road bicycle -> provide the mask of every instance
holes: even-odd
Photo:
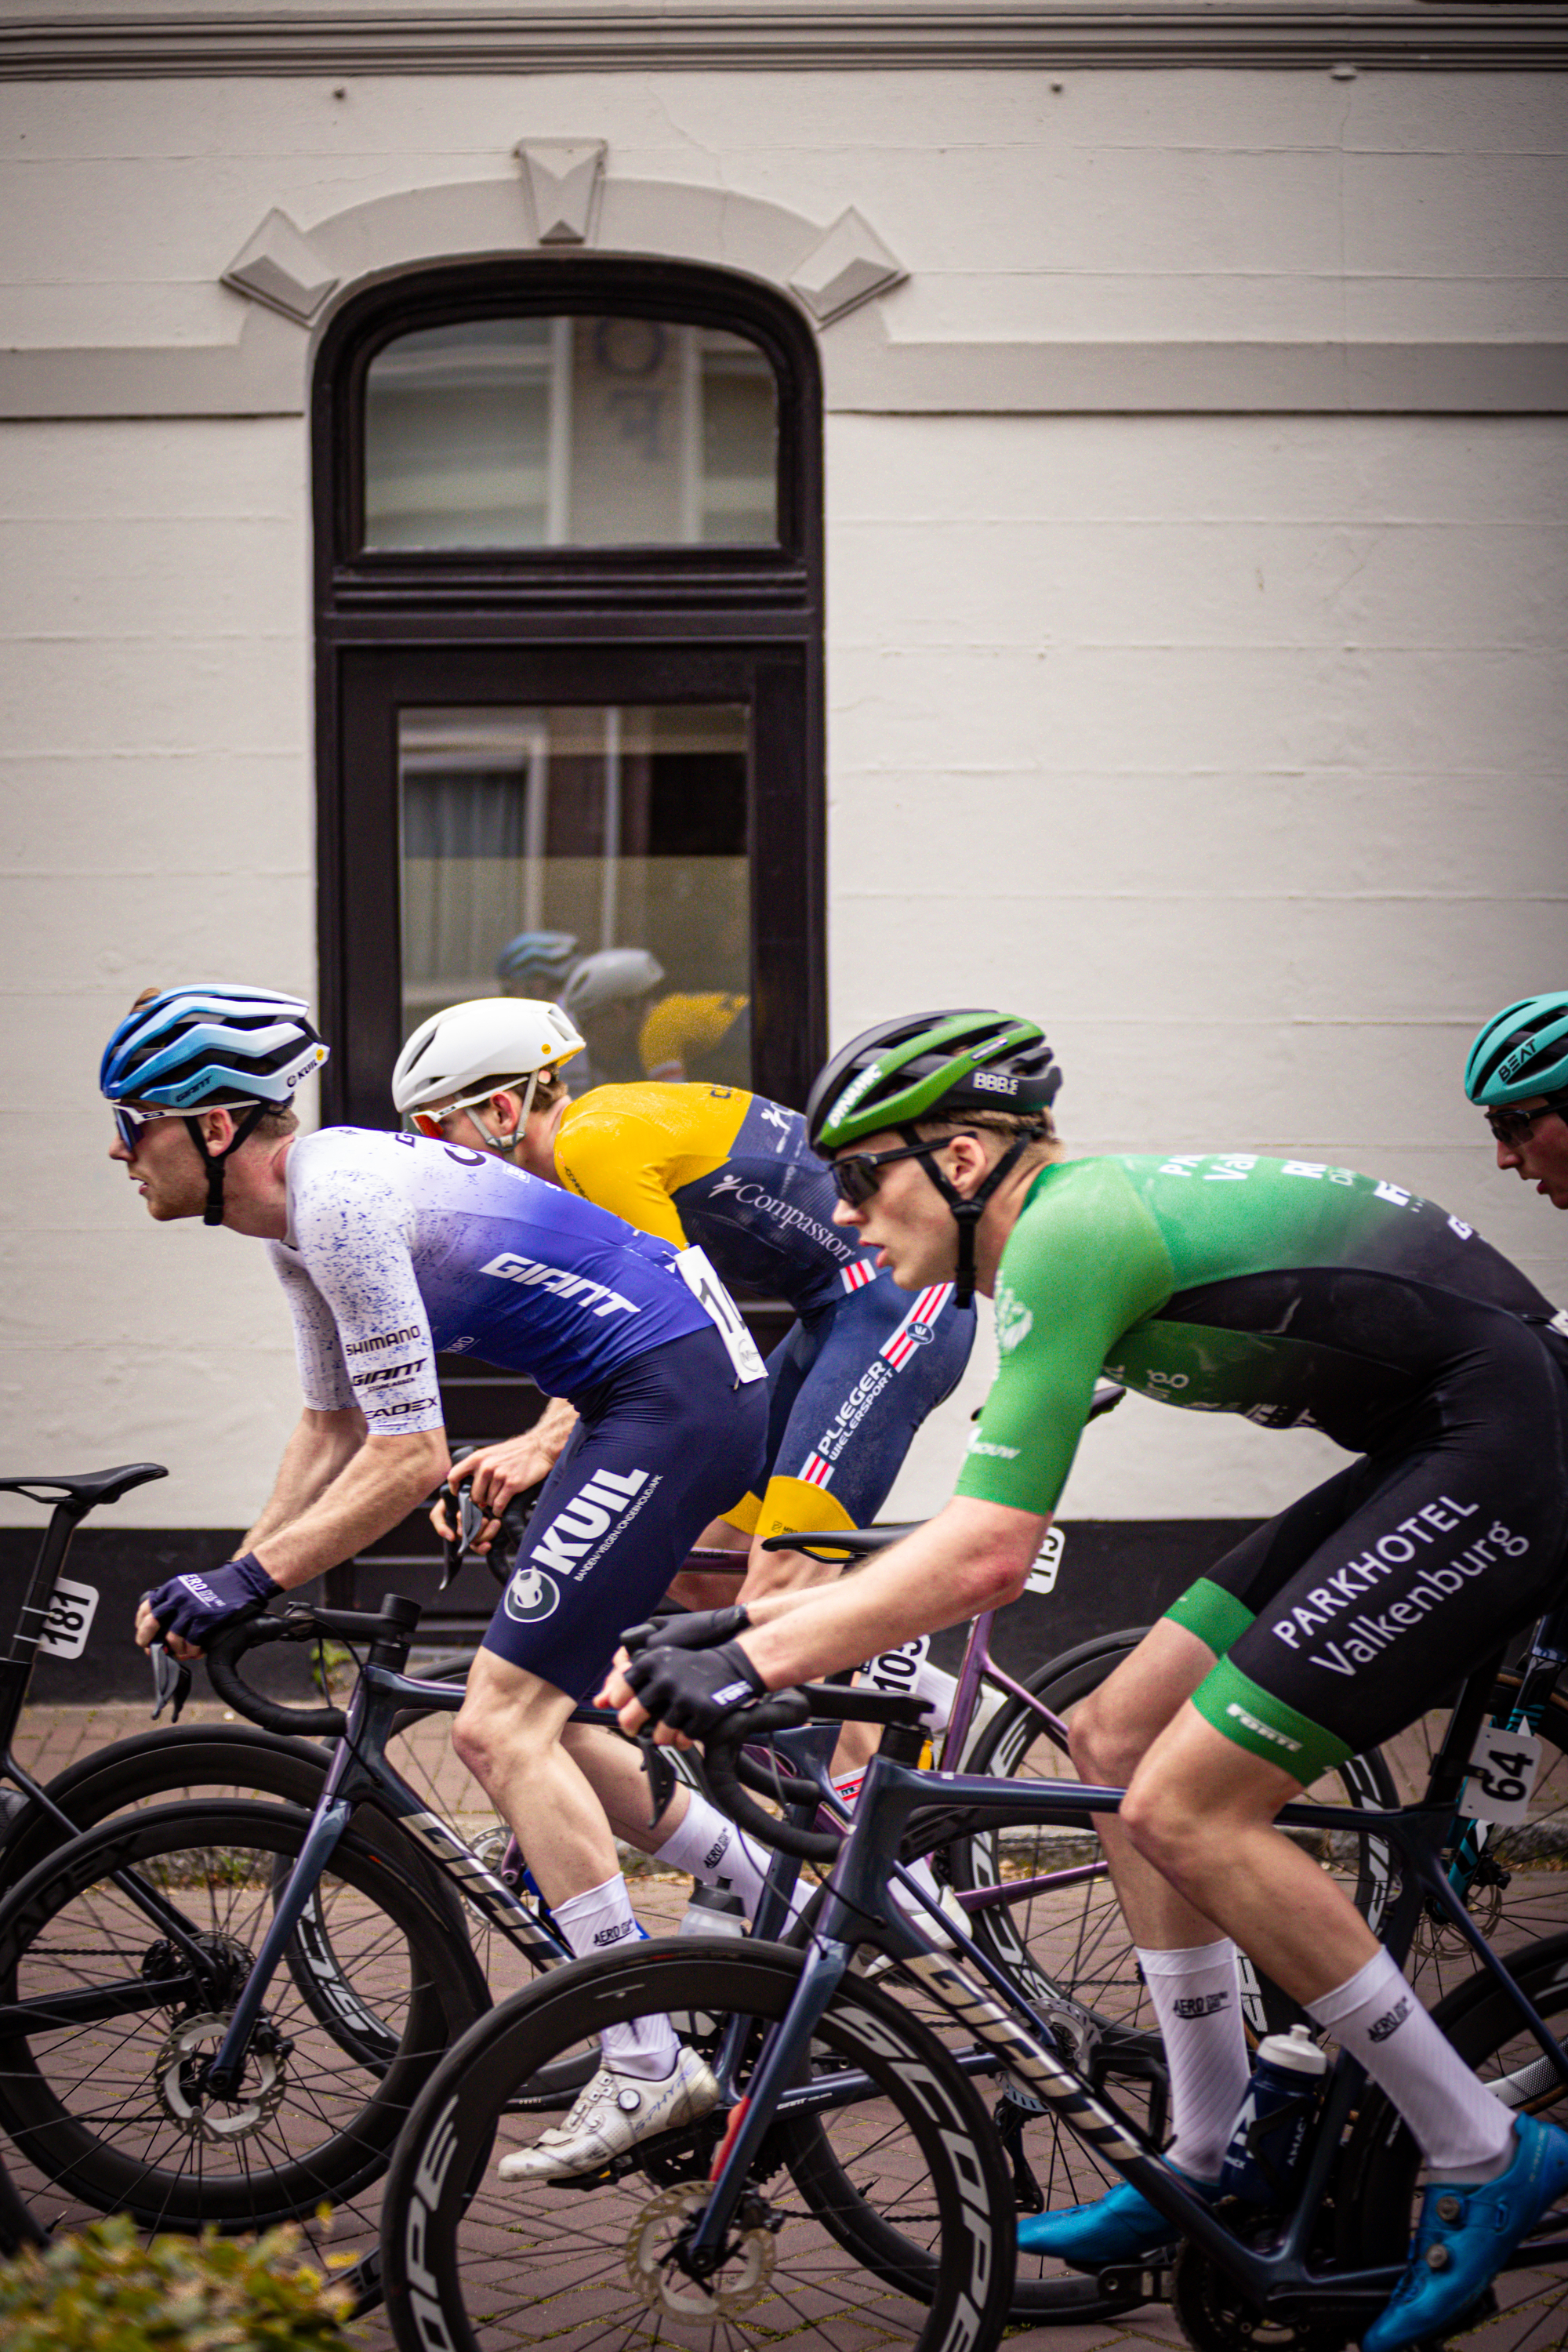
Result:
[[[895,1702],[807,1947],[649,1944],[562,1969],[489,2012],[439,2065],[419,2095],[385,2184],[382,2248],[388,2309],[403,2352],[506,2352],[547,2332],[557,2352],[587,2352],[589,2343],[763,2339],[806,2323],[847,2352],[874,2315],[884,2340],[987,2352],[1015,2315],[1016,2177],[1007,2148],[1008,2125],[1072,2136],[1104,2172],[1142,2189],[1183,2242],[1170,2286],[1184,2331],[1200,2352],[1340,2352],[1389,2299],[1406,2261],[1419,2157],[1395,2113],[1343,2056],[1332,2068],[1298,2194],[1280,2208],[1202,2203],[1162,2160],[1151,2133],[1064,2004],[1037,2016],[976,1943],[944,1948],[886,1898],[896,1853],[933,1796],[909,1702]],[[1507,1964],[1489,1947],[1449,1876],[1446,1848],[1499,1668],[1493,1658],[1463,1688],[1422,1800],[1394,1811],[1294,1803],[1279,1818],[1289,1831],[1361,1837],[1389,1856],[1383,1940],[1401,1958],[1428,1903],[1441,1907],[1480,1965],[1437,2009],[1442,2026],[1509,2105],[1533,2113],[1568,2113],[1568,1936],[1529,1946]],[[500,2180],[496,2159],[536,2137],[541,2119],[517,2095],[609,2023],[656,2012],[725,2017],[712,2059],[721,2095],[712,2113],[571,2181]],[[943,1801],[999,1831],[1015,1823],[1074,1824],[1120,1805],[1121,1790],[939,1774]],[[1568,2215],[1523,2247],[1504,2278],[1515,2321],[1510,2352],[1560,2352],[1567,2319]],[[752,1835],[811,1853],[813,1834],[760,1816],[733,1780],[734,1742],[799,1718],[803,1702],[785,1696],[752,1708],[706,1757],[714,1791]],[[871,2147],[902,2150],[904,2192],[873,2210],[858,2189],[856,2133]],[[856,1969],[869,1955],[914,1989],[942,2033]],[[1136,2301],[1152,2282],[1133,2269],[1079,2282],[1091,2295]]]

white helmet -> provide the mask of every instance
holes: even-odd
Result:
[[[444,1009],[422,1023],[404,1045],[395,1067],[392,1087],[395,1108],[404,1115],[449,1097],[462,1097],[489,1078],[531,1076],[558,1066],[584,1047],[584,1040],[557,1004],[539,1000],[498,997],[469,1001]]]
[[[564,1011],[574,1020],[612,1002],[639,999],[659,984],[665,976],[663,968],[650,952],[638,949],[615,949],[593,953],[575,965],[560,999]]]

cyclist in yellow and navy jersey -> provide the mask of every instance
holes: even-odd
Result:
[[[769,1359],[770,1419],[764,1480],[708,1531],[708,1542],[753,1549],[745,1589],[755,1592],[833,1573],[796,1554],[761,1553],[761,1539],[791,1529],[827,1530],[867,1524],[883,1505],[920,1423],[957,1384],[973,1340],[973,1309],[955,1309],[951,1282],[935,1282],[910,1297],[876,1267],[875,1254],[834,1223],[835,1188],[796,1112],[737,1087],[647,1082],[600,1087],[573,1102],[540,1014],[559,1012],[521,1000],[489,999],[453,1007],[427,1020],[402,1049],[393,1084],[396,1106],[426,1130],[495,1151],[678,1247],[700,1246],[727,1286],[788,1301],[797,1319]],[[572,1426],[571,1411],[553,1404],[534,1430],[455,1464],[452,1474],[492,1516],[548,1469]]]

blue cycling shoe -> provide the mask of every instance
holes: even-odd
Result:
[[[1019,2253],[1052,2256],[1078,2268],[1095,2269],[1144,2260],[1180,2242],[1170,2223],[1130,2182],[1122,2181],[1099,2200],[1066,2210],[1023,2218],[1018,2224],[1017,2238]],[[1218,2194],[1217,2184],[1204,2183],[1178,2171],[1177,2178],[1208,2201]]]
[[[1473,2185],[1435,2182],[1426,2189],[1409,2267],[1395,2294],[1362,2337],[1363,2352],[1393,2352],[1446,2334],[1477,2301],[1519,2244],[1552,2205],[1568,2194],[1568,2130],[1522,2115],[1515,2119],[1517,2151],[1510,2165],[1492,2181]]]

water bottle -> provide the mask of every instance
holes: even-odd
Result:
[[[1306,2025],[1298,2023],[1288,2034],[1268,2034],[1259,2045],[1252,2074],[1226,2152],[1220,2179],[1220,2193],[1273,2208],[1289,2204],[1303,2160],[1329,2063]]]
[[[722,1877],[714,1885],[694,1885],[688,1906],[677,1927],[677,1937],[741,1937],[746,1933],[745,1907]],[[679,2011],[672,2016],[677,2032],[686,2041],[706,2044],[712,2042],[721,2030],[722,2020],[706,2011]]]
[[[681,1937],[742,1936],[747,1931],[744,1906],[740,1898],[731,1892],[729,1880],[721,1878],[714,1885],[694,1885],[687,1908],[679,1923],[676,1933]]]

